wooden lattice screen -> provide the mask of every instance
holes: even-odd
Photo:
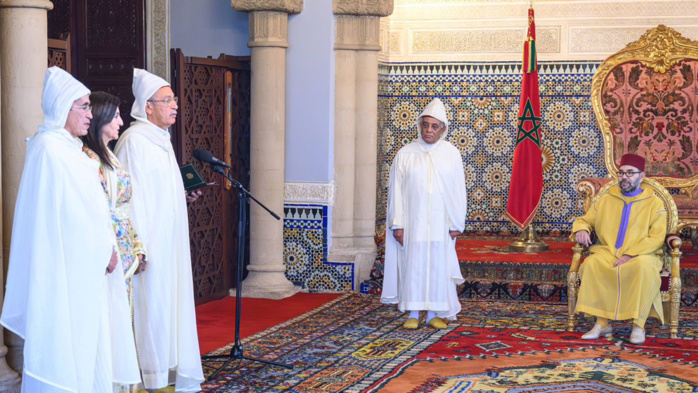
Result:
[[[65,39],[48,39],[48,67],[56,66],[65,70],[69,73],[71,73],[71,60],[70,39],[68,34]]]
[[[249,184],[249,128],[250,106],[250,74],[249,59],[222,55],[219,59],[187,57],[178,49],[173,49],[171,53],[172,65],[172,87],[179,100],[179,117],[173,129],[173,142],[178,159],[181,164],[193,162],[206,180],[221,183],[216,187],[207,187],[200,198],[189,206],[190,235],[195,296],[198,304],[226,295],[229,289],[235,286],[235,273],[237,265],[237,225],[238,219],[237,194],[224,179],[211,171],[209,167],[193,158],[193,150],[200,149],[211,151],[213,155],[232,166],[232,177],[248,188]]]

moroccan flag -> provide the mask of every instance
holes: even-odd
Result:
[[[528,32],[523,51],[523,69],[520,107],[517,125],[516,144],[513,157],[513,164],[506,212],[506,216],[515,224],[523,229],[528,225],[534,216],[539,205],[542,193],[543,185],[541,141],[541,132],[542,118],[540,112],[540,105],[535,36],[534,12],[533,8],[529,8],[528,17]]]

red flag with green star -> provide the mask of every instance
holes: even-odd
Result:
[[[512,171],[506,212],[506,216],[515,224],[523,229],[528,225],[534,216],[540,203],[543,186],[543,178],[541,144],[541,132],[542,118],[540,112],[540,103],[535,40],[534,10],[531,6],[528,13],[528,32],[523,51],[523,69],[520,107],[517,125],[516,147],[514,151]]]

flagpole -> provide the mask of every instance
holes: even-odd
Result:
[[[529,253],[542,252],[549,251],[549,245],[542,241],[539,237],[533,224],[529,223],[523,230],[520,239],[509,244],[509,250],[516,252]]]
[[[537,57],[536,53],[534,11],[532,7],[533,0],[529,0],[527,36],[523,46],[521,97],[520,107],[517,125],[516,144],[512,164],[512,170],[507,207],[505,215],[515,224],[523,229],[521,239],[510,244],[509,249],[516,252],[534,252],[549,251],[549,246],[540,240],[533,224],[533,217],[537,211],[542,194],[543,186],[541,139],[542,116],[540,109]]]

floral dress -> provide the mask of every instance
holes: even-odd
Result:
[[[133,276],[139,265],[138,254],[145,254],[144,247],[137,234],[130,216],[130,203],[132,192],[131,180],[129,174],[121,165],[112,153],[107,151],[114,166],[113,170],[100,164],[99,176],[108,201],[111,212],[113,227],[116,234],[119,256],[126,280],[127,293],[131,310],[131,322],[133,326],[133,299],[132,295],[133,283]],[[119,393],[128,393],[140,391],[140,385],[122,385],[115,390]],[[95,152],[84,146],[83,151],[88,157],[99,162],[99,158]]]

